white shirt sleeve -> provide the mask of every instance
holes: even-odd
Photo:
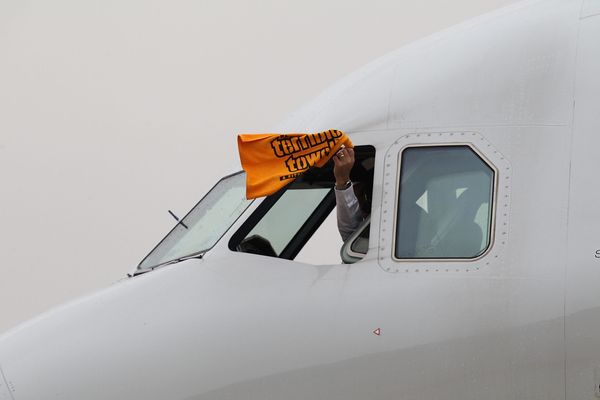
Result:
[[[343,241],[346,241],[351,234],[358,228],[363,219],[358,200],[351,185],[348,189],[342,190],[334,189],[336,200],[337,221],[338,229]]]

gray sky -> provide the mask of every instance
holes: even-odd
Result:
[[[335,81],[368,62],[415,39],[508,4],[515,0],[370,0],[236,1],[78,0],[2,0],[0,8],[0,333],[58,304],[106,286],[124,277],[173,225],[168,208],[182,215],[223,175],[239,168],[235,135],[242,132],[268,132],[281,119]]]

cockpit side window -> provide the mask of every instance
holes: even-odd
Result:
[[[492,211],[495,176],[495,170],[468,145],[451,145],[453,146],[408,147],[401,152],[401,165],[395,237],[394,255],[397,260],[414,259],[474,259],[485,253],[491,244],[492,234]]]
[[[288,259],[298,259],[304,262],[314,263],[329,263],[333,256],[339,261],[339,251],[342,245],[340,235],[336,229],[332,232],[330,224],[335,222],[335,214],[328,218],[337,205],[333,189],[335,182],[333,171],[333,162],[330,162],[322,168],[313,168],[274,195],[268,196],[248,219],[232,237],[229,243],[229,248],[235,251]],[[375,149],[371,146],[355,146],[355,165],[351,173],[351,178],[356,187],[355,191],[361,207],[370,208],[370,200],[372,192]],[[305,246],[312,253],[319,253],[321,249],[325,251],[324,260],[320,262],[318,257],[308,256],[305,250],[299,255]],[[309,239],[319,230],[313,241]]]
[[[236,250],[245,252],[289,259],[293,259],[301,248],[301,243],[297,243],[301,236],[305,236],[309,232],[305,232],[308,227],[319,223],[322,218],[326,217],[334,206],[334,201],[331,188],[317,186],[308,188],[298,189],[290,188],[281,192],[275,202],[271,204],[268,210],[237,245]]]

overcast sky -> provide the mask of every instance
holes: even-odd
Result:
[[[338,79],[370,61],[413,40],[511,3],[515,0],[336,0],[258,1],[204,0],[190,1],[124,0],[1,0],[0,11],[0,333],[56,305],[108,285],[124,277],[174,224],[167,210],[183,215],[221,176],[239,168],[235,136],[239,132],[269,132],[280,120]]]

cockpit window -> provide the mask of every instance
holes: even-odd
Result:
[[[276,256],[280,256],[307,219],[320,204],[326,199],[328,195],[331,196],[332,188],[315,187],[307,189],[286,190],[279,199],[268,212],[247,235],[243,243],[261,238],[268,240],[273,250],[270,255]]]
[[[242,252],[289,259],[294,259],[304,245],[329,214],[335,205],[332,184],[325,185],[315,182],[307,184],[297,180],[292,184],[287,186],[277,193],[266,198],[254,213],[232,237],[229,246],[231,250]]]
[[[402,153],[395,244],[395,259],[470,259],[478,257],[486,251],[491,242],[492,210],[495,172],[470,146],[454,146],[418,147],[408,147]]]
[[[333,161],[330,160],[323,168],[312,168],[280,191],[264,199],[254,212],[231,238],[229,248],[234,251],[299,261],[314,264],[326,264],[340,261],[340,249],[343,243],[336,226],[335,212],[332,218],[327,218],[336,206],[334,187]],[[362,214],[370,215],[375,153],[373,146],[354,146],[355,162],[350,175]],[[368,245],[368,235],[364,240],[363,247]],[[360,253],[356,259],[360,259],[365,253]]]
[[[245,172],[240,172],[224,178],[218,182],[150,253],[138,266],[139,270],[155,267],[155,266],[199,254],[213,247],[222,236],[252,202],[245,197]]]

